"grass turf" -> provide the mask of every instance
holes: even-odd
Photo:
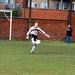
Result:
[[[31,54],[30,52],[32,45],[30,41],[20,41],[12,40],[14,41],[5,40],[1,40],[0,43],[0,75],[75,75],[75,44],[74,42],[69,44],[67,44],[64,42],[43,42],[39,45],[37,46],[35,50],[35,54]]]

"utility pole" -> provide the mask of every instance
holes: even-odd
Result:
[[[70,21],[67,23],[71,25],[71,21],[72,11],[72,4],[73,0],[70,0],[70,11],[69,16],[69,20]]]
[[[32,0],[30,0],[29,12],[29,29],[31,25],[31,12],[32,6],[31,8],[32,4]]]

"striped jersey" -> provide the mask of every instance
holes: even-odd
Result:
[[[27,33],[27,36],[29,36],[29,34],[32,34],[37,36],[38,32],[40,32],[44,34],[46,34],[41,28],[32,26]]]

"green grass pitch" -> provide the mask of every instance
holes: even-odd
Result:
[[[69,44],[67,44],[64,42],[50,42],[42,41],[40,45],[37,46],[35,50],[35,54],[31,54],[30,52],[32,45],[30,41],[24,41],[10,40],[12,41],[6,40],[0,40],[0,75],[75,75],[75,43],[73,42]]]

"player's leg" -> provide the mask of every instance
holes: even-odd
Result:
[[[32,52],[33,54],[36,47],[36,40],[35,42],[33,37],[31,40],[33,45],[31,50],[31,54]]]
[[[37,36],[33,35],[32,36],[31,40],[33,45],[31,51],[31,53],[34,53],[35,47],[36,49],[36,44]]]

